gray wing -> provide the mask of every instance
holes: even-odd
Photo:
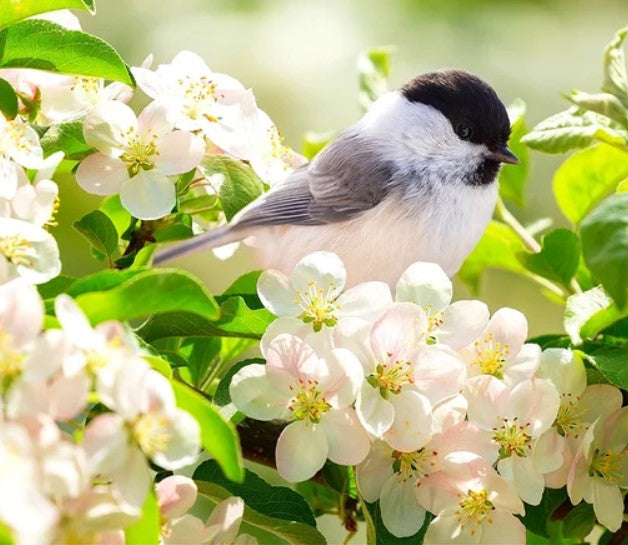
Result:
[[[290,224],[297,225],[318,225],[348,220],[379,204],[389,192],[394,169],[392,163],[383,159],[378,151],[354,133],[347,132],[342,134],[316,157],[313,162],[298,169],[285,180],[248,207],[236,218],[233,227],[238,228],[253,226]]]

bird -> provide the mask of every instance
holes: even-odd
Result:
[[[503,163],[518,164],[518,159],[507,147],[511,129],[507,110],[492,87],[479,77],[463,70],[448,69],[418,75],[397,89],[382,94],[356,123],[344,130],[309,163],[301,166],[237,214],[229,224],[181,242],[156,254],[156,265],[203,247],[217,247],[246,238],[253,245],[261,267],[289,273],[301,258],[315,251],[326,251],[336,253],[346,265],[348,286],[372,280],[384,281],[393,286],[407,267],[418,260],[437,263],[452,278],[481,237],[492,216],[498,195],[497,173]]]

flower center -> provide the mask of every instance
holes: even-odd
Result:
[[[148,457],[152,457],[156,453],[165,451],[171,439],[171,436],[167,429],[170,423],[166,416],[160,414],[146,413],[139,417],[133,426],[133,433],[136,440],[142,450]]]
[[[379,389],[380,394],[383,398],[387,398],[389,393],[398,394],[401,392],[403,386],[407,384],[411,384],[415,381],[412,376],[412,362],[404,360],[398,360],[394,363],[380,364],[377,365],[374,373],[367,378],[367,382],[372,386]]]
[[[465,495],[460,494],[461,498],[458,504],[460,508],[455,511],[458,522],[463,526],[470,523],[481,526],[485,520],[488,524],[493,523],[489,513],[496,508],[488,498],[488,494],[486,489],[475,491],[469,489]],[[471,535],[475,535],[477,530],[474,526],[470,531]]]
[[[511,423],[506,419],[502,419],[503,423],[499,428],[493,428],[493,441],[499,445],[499,454],[500,458],[506,458],[515,455],[521,457],[527,456],[527,451],[531,449],[531,437],[525,430],[530,427],[530,422],[520,425],[517,421],[516,416]]]
[[[159,155],[156,145],[157,135],[153,134],[149,131],[143,134],[136,134],[135,128],[131,127],[123,136],[126,140],[126,145],[124,153],[119,157],[124,161],[131,176],[136,175],[141,169],[148,170],[154,168],[154,157]]]
[[[330,410],[331,406],[326,400],[321,392],[317,381],[311,380],[304,381],[300,379],[298,382],[290,386],[291,391],[296,392],[288,407],[294,414],[296,420],[308,420],[312,423],[319,423],[323,414]]]
[[[56,218],[61,204],[58,194],[53,201],[52,207],[49,218],[47,220],[44,227],[46,228],[51,227],[58,227],[58,222]]]
[[[0,155],[11,155],[17,151],[28,153],[31,149],[31,144],[27,132],[28,125],[17,120],[16,120],[12,122],[8,122],[0,133]]]
[[[596,449],[594,455],[589,472],[591,476],[597,475],[605,479],[607,482],[615,484],[622,482],[624,478],[622,470],[624,459],[628,454],[628,451],[624,451],[602,450]]]
[[[0,255],[3,255],[8,261],[17,266],[33,267],[36,257],[36,253],[32,245],[27,240],[16,235],[11,236],[0,237]]]
[[[484,338],[475,342],[474,347],[476,357],[474,364],[478,366],[483,374],[492,375],[499,379],[503,379],[503,373],[502,371],[504,363],[510,352],[510,348],[508,344],[503,344],[494,340],[493,333],[489,332]]]
[[[578,438],[579,434],[585,426],[582,419],[589,411],[579,406],[580,396],[575,396],[570,393],[563,393],[561,402],[554,425],[557,431],[561,436]]]
[[[323,325],[330,327],[336,326],[337,320],[335,313],[340,309],[336,302],[336,288],[332,283],[326,291],[318,287],[315,281],[310,281],[306,292],[296,291],[297,298],[295,299],[294,303],[304,310],[299,316],[302,321],[307,324],[311,323],[315,332],[321,331]]]
[[[24,355],[19,351],[14,348],[13,337],[7,332],[0,330],[0,377],[4,383],[4,381],[10,381],[22,372],[23,366]]]
[[[74,92],[78,91],[84,93],[91,101],[95,103],[97,101],[100,89],[100,82],[98,78],[82,77],[75,77],[72,85],[69,91]]]
[[[393,451],[392,456],[394,460],[393,465],[393,470],[399,478],[399,480],[404,482],[410,479],[420,480],[429,473],[431,468],[435,467],[435,459],[438,453],[435,451],[428,451],[424,449],[420,449],[412,452],[407,452]]]
[[[186,115],[192,119],[196,119],[203,115],[207,114],[206,110],[218,101],[217,84],[206,76],[202,76],[197,79],[192,79],[186,76],[177,81],[183,92],[184,100],[184,111]],[[209,115],[205,116],[211,121],[218,121],[215,117]]]

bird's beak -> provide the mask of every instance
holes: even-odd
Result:
[[[505,146],[501,146],[495,150],[490,152],[488,156],[489,158],[502,163],[506,163],[516,165],[520,163],[517,157]]]

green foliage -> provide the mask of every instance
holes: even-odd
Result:
[[[4,79],[0,78],[0,113],[2,113],[9,118],[15,118],[18,110],[18,99],[16,94],[11,85]]]
[[[521,142],[521,138],[527,133],[527,128],[525,122],[526,104],[520,99],[516,99],[508,108],[508,113],[511,125],[511,135],[508,144],[509,149],[519,158],[520,165],[503,165],[499,173],[498,178],[500,194],[503,198],[508,199],[520,206],[525,206],[525,183],[528,177],[530,168],[529,151],[527,147]]]
[[[488,226],[482,238],[465,261],[458,274],[459,278],[468,285],[477,293],[481,274],[488,268],[495,268],[520,273],[524,270],[517,256],[524,252],[524,246],[512,229],[503,223],[493,220]]]
[[[605,144],[601,144],[579,151],[570,156],[558,169],[554,175],[553,186],[555,196],[559,207],[563,213],[574,225],[578,225],[593,208],[605,197],[615,192],[618,184],[628,176],[628,153]]]
[[[229,389],[232,378],[239,370],[248,365],[255,364],[264,364],[265,360],[261,358],[249,358],[241,361],[231,366],[221,379],[214,394],[214,401],[217,405],[222,406],[228,405],[231,401]]]
[[[207,320],[214,320],[218,318],[218,306],[213,298],[199,281],[188,273],[178,270],[157,269],[153,270],[143,270],[115,287],[102,291],[89,292],[78,296],[76,301],[94,325],[106,320],[130,320],[156,314],[172,312],[186,312]]]
[[[628,33],[628,27],[624,27],[618,31],[605,49],[603,58],[604,70],[604,81],[602,86],[602,90],[615,96],[620,100],[624,107],[628,109],[628,77],[626,71],[626,65],[623,47],[623,43]]]
[[[105,213],[99,210],[95,210],[83,216],[80,220],[74,222],[73,227],[83,235],[90,243],[92,248],[111,261],[111,257],[118,247],[118,234],[113,223]]]
[[[525,514],[521,519],[528,530],[539,536],[550,537],[550,531],[549,527],[551,514],[567,499],[566,488],[556,489],[545,488],[541,501],[539,505],[533,506],[525,503]]]
[[[112,47],[102,40],[84,32],[68,30],[59,25],[43,20],[26,20],[14,24],[0,31],[0,42],[3,46],[0,52],[0,68],[29,68],[76,75],[98,77],[117,81],[134,86],[134,80],[128,68],[117,52]]]
[[[311,160],[334,139],[337,133],[336,131],[332,131],[320,133],[309,131],[304,134],[301,152],[308,160]]]
[[[203,447],[215,460],[226,477],[232,481],[242,482],[245,476],[241,452],[237,433],[233,425],[222,417],[210,400],[200,393],[178,381],[172,380],[172,384],[178,406],[187,411],[195,417],[201,429],[201,440]]]
[[[161,519],[160,512],[155,492],[151,489],[148,494],[144,503],[140,519],[125,529],[125,536],[127,545],[157,545],[160,543]]]
[[[63,9],[73,9],[88,10],[94,14],[95,8],[93,0],[20,0],[17,2],[14,0],[0,0],[0,28],[4,27],[35,15],[51,11]]]
[[[203,159],[199,169],[206,178],[216,175],[222,176],[223,180],[219,192],[219,199],[227,220],[231,220],[235,214],[263,193],[263,184],[252,169],[252,168],[240,161],[231,158],[225,155],[209,155]]]
[[[582,502],[567,514],[563,522],[563,536],[570,538],[576,538],[583,539],[589,535],[593,529],[596,520],[592,504]]]
[[[574,345],[578,345],[582,342],[581,331],[582,327],[595,315],[599,312],[608,308],[611,302],[609,298],[604,292],[602,288],[598,286],[590,290],[570,296],[566,302],[564,317],[564,327]]]
[[[581,346],[586,353],[586,360],[594,366],[605,378],[609,383],[624,389],[628,389],[628,366],[626,363],[628,360],[628,347],[625,345],[621,346],[601,345],[591,343]]]
[[[359,103],[363,110],[366,110],[371,103],[387,90],[387,79],[391,70],[391,59],[394,48],[389,46],[371,49],[362,53],[358,60],[359,96]]]
[[[211,460],[201,463],[194,472],[193,479],[198,482],[215,484],[227,490],[231,495],[241,497],[250,508],[263,515],[277,519],[296,522],[316,528],[316,521],[307,503],[301,495],[289,488],[281,486],[272,486],[251,471],[245,469],[245,479],[239,483],[227,481],[219,470],[217,464]]]
[[[620,309],[625,306],[628,294],[628,193],[611,196],[602,203],[583,221],[581,230],[582,234],[583,255],[587,265],[596,279],[600,281]],[[624,165],[628,172],[628,154]]]
[[[562,284],[567,287],[576,272],[580,259],[580,242],[576,234],[566,229],[557,229],[542,237],[542,250],[538,253],[524,253],[519,255],[521,262],[529,271]]]
[[[433,518],[431,514],[426,513],[425,522],[419,531],[413,536],[403,538],[399,538],[390,533],[386,528],[381,517],[379,502],[369,503],[362,501],[364,515],[367,525],[367,545],[416,545],[422,543],[429,524]]]
[[[46,156],[56,152],[61,151],[65,154],[65,159],[76,160],[81,160],[94,151],[85,141],[83,133],[82,123],[78,121],[65,123],[51,126],[44,134],[41,140],[41,144]]]

